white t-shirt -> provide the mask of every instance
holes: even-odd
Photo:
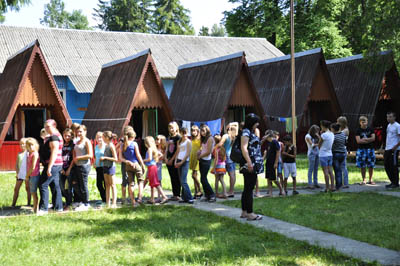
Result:
[[[305,139],[307,146],[308,150],[307,155],[309,156],[313,151],[313,154],[318,154],[318,147],[309,143],[308,141],[307,143],[307,139],[308,139],[314,144],[316,144],[315,139],[314,141],[310,134],[307,133],[305,137]]]
[[[319,150],[319,157],[323,157],[332,156],[332,147],[334,140],[334,134],[330,131],[325,131],[321,136],[321,137],[323,141],[321,146]]]
[[[386,146],[385,150],[391,150],[396,144],[400,142],[400,125],[398,122],[394,122],[393,124],[388,123],[386,134]],[[397,150],[400,150],[400,147],[398,147]]]

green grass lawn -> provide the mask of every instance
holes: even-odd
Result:
[[[332,233],[353,239],[365,242],[387,248],[400,251],[400,198],[373,193],[321,193],[312,195],[300,195],[292,197],[255,199],[254,204],[255,212],[286,221],[319,230]],[[222,203],[231,206],[240,207],[240,201],[231,201]]]
[[[59,215],[53,214],[41,217],[31,216],[19,216],[0,220],[0,261],[2,265],[151,265],[370,265],[344,256],[335,251],[312,246],[304,242],[289,239],[276,233],[267,232],[249,225],[239,223],[233,220],[197,210],[190,207],[162,206],[147,206],[134,209],[128,208],[65,214]]]
[[[8,206],[11,205],[13,193],[13,189],[15,184],[15,174],[8,174],[0,173],[0,191],[1,195],[0,202],[0,207]],[[306,156],[302,155],[299,155],[297,161],[298,182],[301,186],[307,184],[307,176],[308,162]],[[348,166],[349,174],[349,183],[351,184],[360,182],[361,178],[359,169],[353,166]],[[97,189],[95,177],[89,179],[89,192],[91,200],[100,199],[100,196]],[[166,166],[164,165],[162,173],[163,180],[162,183],[163,188],[167,190],[172,190],[169,175]],[[376,168],[374,172],[374,180],[380,182],[387,181],[388,179],[383,168]],[[243,177],[237,170],[236,172],[237,181],[236,182],[235,191],[240,192],[243,190]],[[26,204],[26,194],[24,188],[21,188],[20,196],[17,205]],[[267,182],[262,173],[259,178],[260,189],[265,189],[267,186]],[[194,193],[193,179],[191,177],[191,171],[189,171],[188,179],[188,183]],[[207,178],[214,189],[215,180],[214,175],[210,173]],[[318,175],[319,183],[324,183],[323,172],[320,168]],[[120,166],[117,165],[116,177],[122,178]],[[121,198],[121,190],[120,185],[117,185],[118,197]],[[226,185],[229,186],[229,178],[226,174],[225,179]],[[292,181],[289,177],[289,188]],[[148,196],[148,192],[147,194],[144,196]]]

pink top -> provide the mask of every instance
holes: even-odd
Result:
[[[27,168],[28,170],[31,169],[32,165],[33,157],[35,153],[36,153],[38,158],[37,159],[36,165],[33,171],[30,176],[39,176],[40,174],[40,163],[39,156],[38,152],[33,152],[34,153],[30,153],[28,157]]]

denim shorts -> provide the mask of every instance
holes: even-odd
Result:
[[[375,168],[375,164],[376,160],[375,153],[374,149],[358,149],[356,155],[356,166],[359,168],[364,168],[366,167],[371,168]]]
[[[322,156],[324,157],[319,157],[319,159],[321,167],[323,167],[332,166],[333,162],[333,156]]]
[[[29,178],[29,182],[30,192],[33,193],[37,193],[38,185],[39,183],[40,175],[36,176],[32,176]]]
[[[283,171],[282,164],[282,162],[278,162],[277,169],[277,173],[278,175],[282,175]]]
[[[232,172],[236,170],[236,164],[233,162],[226,162],[226,171],[228,172]]]
[[[114,166],[109,167],[105,166],[103,168],[104,174],[111,175],[115,175],[116,171],[116,167]]]

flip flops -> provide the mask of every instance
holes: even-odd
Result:
[[[376,185],[376,183],[372,181],[371,182],[367,182],[367,184],[372,185]]]
[[[248,216],[247,221],[253,221],[262,220],[262,216],[258,215],[253,218],[249,218]]]

